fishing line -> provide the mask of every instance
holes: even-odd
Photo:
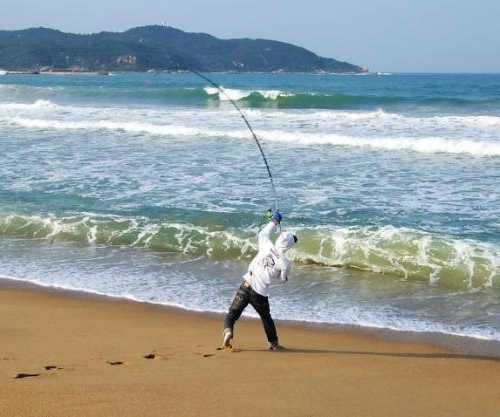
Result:
[[[195,70],[188,68],[188,71],[196,75],[206,81],[215,88],[222,94],[226,97],[238,112],[249,130],[259,150],[265,165],[269,178],[271,186],[274,199],[275,206],[275,210],[279,210],[278,203],[278,196],[276,190],[272,173],[267,159],[261,144],[256,134],[245,115],[235,101],[227,94],[223,88],[206,76]]]

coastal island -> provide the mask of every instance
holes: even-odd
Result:
[[[359,66],[331,58],[321,57],[306,49],[288,43],[263,39],[220,39],[205,33],[190,33],[168,26],[154,25],[133,28],[123,32],[102,32],[94,34],[73,34],[45,28],[34,28],[12,31],[0,31],[0,68],[9,72],[18,71],[33,73],[46,72],[71,72],[142,71],[181,71],[189,69],[211,72],[302,72],[325,73],[361,73],[369,71]]]

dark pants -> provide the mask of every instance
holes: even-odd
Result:
[[[249,303],[252,305],[259,315],[262,321],[267,338],[270,344],[278,344],[278,338],[275,325],[270,313],[270,308],[268,298],[257,293],[253,289],[242,284],[237,292],[226,316],[224,322],[224,328],[229,328],[232,332],[235,323],[240,317],[242,313]]]

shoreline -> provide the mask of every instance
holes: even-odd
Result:
[[[110,69],[101,71],[102,72],[106,72],[109,74],[100,73],[100,71],[66,71],[62,70],[48,71],[43,71],[35,72],[31,70],[5,70],[7,75],[110,75],[111,73],[115,75],[120,74],[147,74],[151,75],[172,74],[191,74],[191,71],[178,71],[160,70],[156,71],[146,70],[139,71],[135,70],[126,71],[124,70]],[[390,73],[366,72],[355,73],[347,72],[342,72],[338,73],[334,72],[301,72],[255,71],[207,71],[204,73],[213,74],[252,75],[326,75],[345,76],[372,75],[377,76],[386,75]]]
[[[156,305],[62,290],[53,290],[11,282],[10,288],[0,286],[0,331],[3,337],[0,351],[1,417],[69,417],[116,416],[124,417],[155,416],[253,417],[257,416],[284,417],[400,417],[404,415],[415,417],[477,417],[477,409],[485,417],[497,417],[499,407],[500,359],[455,354],[426,344],[385,340],[364,334],[278,323],[278,333],[287,350],[280,352],[269,352],[261,324],[256,320],[242,319],[237,325],[233,352],[218,350],[222,328],[219,316],[195,313]]]
[[[339,332],[356,335],[366,336],[385,341],[421,344],[436,348],[444,349],[450,352],[476,357],[500,358],[500,341],[476,338],[468,336],[450,334],[435,332],[422,332],[347,324],[320,322],[275,319],[276,325],[287,327],[314,330],[314,331]],[[95,291],[69,288],[39,283],[15,277],[0,276],[0,289],[13,289],[39,292],[64,297],[80,299],[99,300],[113,302],[128,302],[133,304],[144,305],[165,310],[167,312],[188,314],[217,320],[222,324],[224,313],[215,311],[190,309],[182,306],[141,300],[131,297],[109,295]],[[243,316],[245,320],[260,322],[259,318]]]

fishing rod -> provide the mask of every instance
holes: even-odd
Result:
[[[223,95],[226,97],[238,112],[249,130],[259,150],[265,165],[267,171],[271,186],[274,199],[275,208],[276,212],[279,208],[278,203],[278,197],[274,182],[273,176],[267,159],[259,139],[242,110],[237,104],[226,92],[222,87],[206,76],[195,70],[190,68],[187,68],[188,71],[196,75],[202,79],[206,81],[215,88]]]

